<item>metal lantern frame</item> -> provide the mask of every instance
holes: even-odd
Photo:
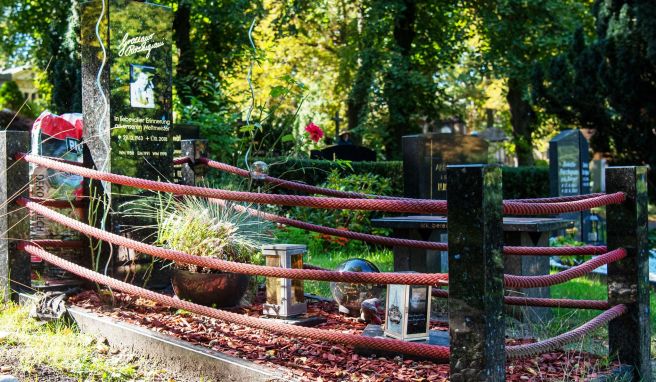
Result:
[[[297,316],[307,313],[307,304],[304,294],[304,281],[281,278],[266,277],[266,301],[263,307],[263,313],[268,316],[279,317],[283,318]],[[306,245],[285,244],[265,245],[262,250],[267,266],[296,269],[303,269],[303,255],[308,252]]]

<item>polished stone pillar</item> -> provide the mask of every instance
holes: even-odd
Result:
[[[451,343],[450,373],[452,382],[469,381],[505,381],[505,332],[503,316],[503,275],[502,182],[501,169],[495,166],[479,165],[464,166],[448,166],[447,171],[448,195],[449,291],[449,320]]]
[[[634,381],[651,381],[650,341],[649,268],[649,255],[647,242],[648,220],[647,167],[642,166],[634,167],[611,167],[606,170],[607,193],[622,192],[626,193],[626,202],[607,206],[607,237],[609,250],[620,248],[626,249],[628,254],[626,258],[608,265],[608,300],[610,305],[624,304],[628,305],[628,312],[609,323],[609,351],[611,356],[616,356],[620,362],[634,367]]]
[[[16,204],[16,200],[21,197],[28,197],[29,181],[29,166],[27,162],[22,160],[16,160],[14,154],[21,152],[26,153],[30,151],[30,132],[18,131],[6,131],[0,131],[0,301],[7,300],[12,296],[12,292],[18,292],[30,289],[31,283],[31,264],[30,255],[23,251],[17,249],[19,240],[29,238],[29,226],[28,211]]]

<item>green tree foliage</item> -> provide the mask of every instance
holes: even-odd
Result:
[[[536,98],[545,108],[566,123],[596,130],[591,143],[596,152],[611,153],[614,164],[648,164],[656,167],[656,82],[656,2],[645,0],[632,1],[608,0],[597,0],[594,9],[596,20],[596,35],[587,42],[584,33],[578,32],[571,41],[568,52],[552,59],[542,68],[538,68],[534,77]],[[650,190],[656,186],[656,175],[653,170],[650,174]]]
[[[12,81],[8,81],[3,83],[0,87],[0,109],[8,109],[16,111],[20,108],[24,101],[24,98],[16,82]]]
[[[508,92],[506,96],[510,109],[513,140],[515,144],[519,165],[532,165],[534,160],[533,155],[533,140],[538,128],[538,117],[530,98],[530,77],[535,63],[546,59],[563,51],[567,46],[568,39],[577,27],[586,27],[590,21],[586,14],[589,1],[571,0],[499,0],[495,1],[481,1],[472,3],[477,16],[477,27],[483,39],[481,49],[486,68],[490,76],[507,79]]]
[[[0,36],[0,50],[8,59],[8,64],[14,65],[28,63],[34,64],[39,68],[46,71],[47,80],[52,86],[52,107],[55,112],[64,112],[81,111],[80,84],[80,67],[77,43],[77,14],[71,10],[76,9],[78,0],[47,1],[41,0],[20,1],[16,0],[0,0]]]

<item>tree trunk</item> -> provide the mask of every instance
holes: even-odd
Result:
[[[519,166],[534,166],[532,134],[534,128],[535,114],[530,104],[523,97],[526,86],[520,81],[511,77],[508,81],[508,90],[507,99],[510,110],[513,140],[515,144],[517,157]]]
[[[400,10],[395,17],[393,34],[395,45],[395,52],[397,56],[392,58],[392,67],[388,73],[384,91],[389,112],[389,130],[391,140],[387,143],[386,151],[388,159],[401,157],[401,137],[409,132],[410,118],[416,107],[411,80],[412,67],[410,58],[412,46],[415,37],[416,5],[415,0],[402,0]]]
[[[179,51],[179,56],[176,77],[178,84],[178,90],[184,104],[188,100],[189,96],[193,95],[195,87],[192,83],[192,79],[196,69],[195,56],[190,38],[191,24],[191,12],[192,6],[190,0],[178,0],[178,9],[175,15],[173,25],[175,33],[176,44]]]

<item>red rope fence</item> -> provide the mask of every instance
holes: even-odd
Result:
[[[627,256],[626,249],[619,248],[589,260],[581,264],[555,274],[534,276],[505,275],[505,286],[512,288],[529,288],[546,287],[558,284],[563,283],[591,272],[602,265],[606,265],[613,262],[621,260]]]
[[[398,246],[422,249],[444,251],[448,250],[448,244],[441,242],[434,242],[397,238],[354,232],[349,230],[332,228],[313,224],[261,211],[256,209],[234,204],[230,206],[239,212],[244,212],[256,217],[273,222],[328,235],[363,241],[368,243],[392,246]],[[504,254],[509,255],[548,256],[565,256],[592,255],[605,253],[607,250],[607,246],[593,246],[588,245],[576,247],[542,247],[504,246]],[[211,202],[225,207],[227,205],[225,201],[217,199],[211,199]]]
[[[75,249],[79,249],[84,248],[87,243],[83,241],[79,240],[60,240],[43,239],[39,240],[30,240],[29,242],[34,245],[38,246],[42,248],[56,248]]]
[[[513,296],[504,296],[504,303],[508,305],[557,308],[589,309],[596,310],[605,310],[609,308],[608,301],[592,300],[557,299]],[[440,289],[432,289],[432,295],[439,298],[448,298],[449,294],[448,290]]]
[[[306,184],[294,181],[291,181],[265,175],[263,181],[271,184],[277,186],[292,190],[313,194],[318,194],[328,196],[344,198],[371,198],[378,199],[401,200],[406,198],[390,196],[372,195],[361,193],[335,190]],[[205,158],[201,158],[197,161],[208,166],[208,167],[247,178],[250,178],[250,172],[246,170],[227,164],[215,161]]]
[[[103,241],[133,249],[139,252],[168,260],[201,266],[207,268],[228,272],[281,278],[375,284],[435,285],[444,283],[448,278],[447,274],[393,273],[377,273],[343,272],[308,269],[294,269],[246,264],[199,256],[195,256],[179,251],[153,246],[143,243],[93,227],[76,220],[72,219],[26,199],[19,199],[19,204],[45,217],[84,234]]]
[[[549,339],[535,343],[511,346],[506,346],[506,353],[509,358],[520,358],[545,353],[560,348],[566,344],[574,342],[584,337],[594,330],[599,328],[605,325],[613,319],[627,312],[627,305],[621,304],[612,307],[586,323],[577,328]]]
[[[21,154],[20,157],[29,162],[53,169],[79,175],[84,177],[152,191],[168,192],[183,195],[190,195],[202,197],[263,204],[271,204],[293,206],[301,206],[328,209],[346,209],[414,213],[446,213],[446,202],[439,200],[391,200],[369,199],[328,198],[291,195],[279,195],[223,190],[174,184],[170,183],[141,179],[74,166],[42,157],[29,154]]]
[[[18,203],[39,214],[70,228],[103,241],[133,249],[139,252],[170,260],[228,272],[283,278],[360,283],[383,284],[430,285],[445,284],[448,279],[448,274],[394,273],[378,273],[340,272],[310,269],[289,269],[232,262],[218,259],[190,255],[182,252],[150,245],[136,241],[105,231],[101,230],[65,216],[27,199],[20,199]],[[617,249],[592,259],[580,265],[556,274],[540,276],[527,276],[505,275],[505,286],[515,288],[529,288],[549,286],[565,282],[588,273],[602,265],[625,258],[626,253],[625,249]]]
[[[450,351],[448,347],[429,345],[390,339],[376,338],[325,330],[278,323],[267,320],[229,312],[208,307],[177,299],[147,290],[97,273],[62,259],[31,244],[23,244],[23,250],[71,273],[99,284],[105,285],[113,289],[151,300],[170,307],[184,310],[231,323],[269,331],[287,336],[302,337],[320,341],[325,341],[357,347],[363,347],[375,350],[395,352],[447,361]]]
[[[271,204],[331,209],[349,209],[415,213],[447,213],[446,201],[440,200],[410,199],[393,199],[389,200],[377,199],[321,198],[316,197],[289,195],[277,195],[212,189],[146,180],[84,168],[29,154],[19,154],[18,157],[32,163],[53,169],[79,175],[88,178],[154,191],[171,192],[171,193],[262,204]],[[625,198],[624,192],[613,193],[581,200],[540,204],[504,201],[504,213],[515,215],[530,215],[557,214],[569,212],[577,212],[614,203],[622,203]]]
[[[274,185],[293,190],[322,195],[347,198],[368,198],[391,199],[403,200],[408,198],[392,196],[372,195],[354,192],[347,192],[314,186],[294,181],[291,181],[265,175],[263,181]],[[525,199],[517,199],[509,200],[510,202],[531,203],[548,203],[567,202],[585,200],[605,195],[601,193],[582,195],[545,198]],[[196,162],[206,165],[211,168],[246,178],[250,178],[250,172],[235,166],[205,158],[199,158]],[[188,157],[174,158],[174,164],[189,163],[194,162]]]

